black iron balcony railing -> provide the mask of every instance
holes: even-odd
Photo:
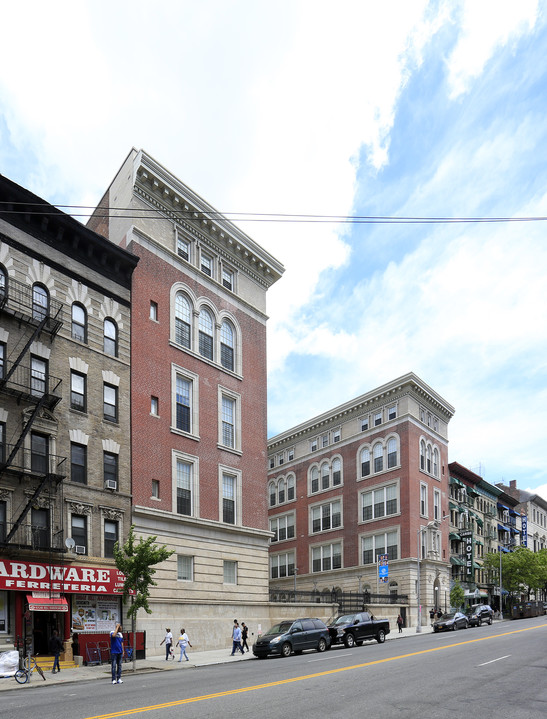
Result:
[[[19,282],[11,277],[6,287],[0,288],[0,310],[30,324],[38,326],[45,318],[43,330],[53,335],[57,334],[63,323],[63,306],[61,302],[50,297],[47,298],[47,306],[35,300],[32,286]]]
[[[52,532],[50,527],[33,524],[29,521],[20,523],[15,530],[9,542],[9,547],[13,548],[60,552],[65,550],[63,538],[63,532]],[[0,522],[0,546],[6,543],[6,539],[15,525],[9,522]]]
[[[43,398],[43,403],[48,409],[52,410],[62,398],[61,389],[62,380],[56,377],[39,372],[31,367],[19,364],[15,368],[5,365],[0,378],[0,392],[14,396],[24,401],[36,404]]]
[[[32,475],[38,477],[50,476],[54,479],[62,479],[67,476],[67,466],[66,457],[57,455],[34,452],[30,449],[20,447],[8,463],[8,459],[11,455],[15,445],[4,444],[0,446],[0,471],[6,470],[11,470],[21,474]]]

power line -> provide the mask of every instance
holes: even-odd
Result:
[[[296,213],[264,213],[227,211],[223,212],[203,210],[170,210],[169,214],[182,219],[198,219],[221,223],[224,220],[237,222],[321,223],[352,224],[442,224],[487,223],[536,222],[547,221],[547,216],[501,217],[457,217],[435,216],[403,216],[327,215]],[[56,212],[39,209],[53,207],[61,211],[80,210],[88,210],[88,212],[66,212],[73,217],[95,217],[99,219],[112,218],[135,219],[147,219],[154,218],[164,213],[153,208],[130,208],[114,207],[104,212],[95,207],[79,205],[52,205],[45,203],[20,203],[0,201],[0,212],[4,215],[36,215],[44,217],[58,217]],[[17,209],[19,205],[26,209]],[[6,205],[11,209],[3,209]]]

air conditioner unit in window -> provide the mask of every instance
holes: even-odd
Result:
[[[105,480],[105,487],[106,489],[115,490],[117,489],[117,481],[115,480]]]
[[[76,545],[75,548],[75,552],[78,554],[86,554],[86,547],[82,545]]]

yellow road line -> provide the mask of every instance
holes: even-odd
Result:
[[[380,664],[434,652],[483,641],[487,641],[510,635],[547,627],[547,623],[523,629],[514,630],[491,636],[477,638],[456,643],[427,649],[387,658],[371,661],[364,663],[291,678],[284,679],[272,682],[245,687],[169,702],[119,711],[85,718],[89,719],[114,719],[139,713],[184,705],[206,700],[229,696],[316,678]]]

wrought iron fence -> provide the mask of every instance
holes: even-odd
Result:
[[[392,604],[408,605],[408,595],[389,593],[380,594],[367,592],[340,592],[335,589],[325,592],[276,588],[271,588],[269,594],[270,602],[299,603],[338,604],[341,612],[361,611],[369,605]]]

